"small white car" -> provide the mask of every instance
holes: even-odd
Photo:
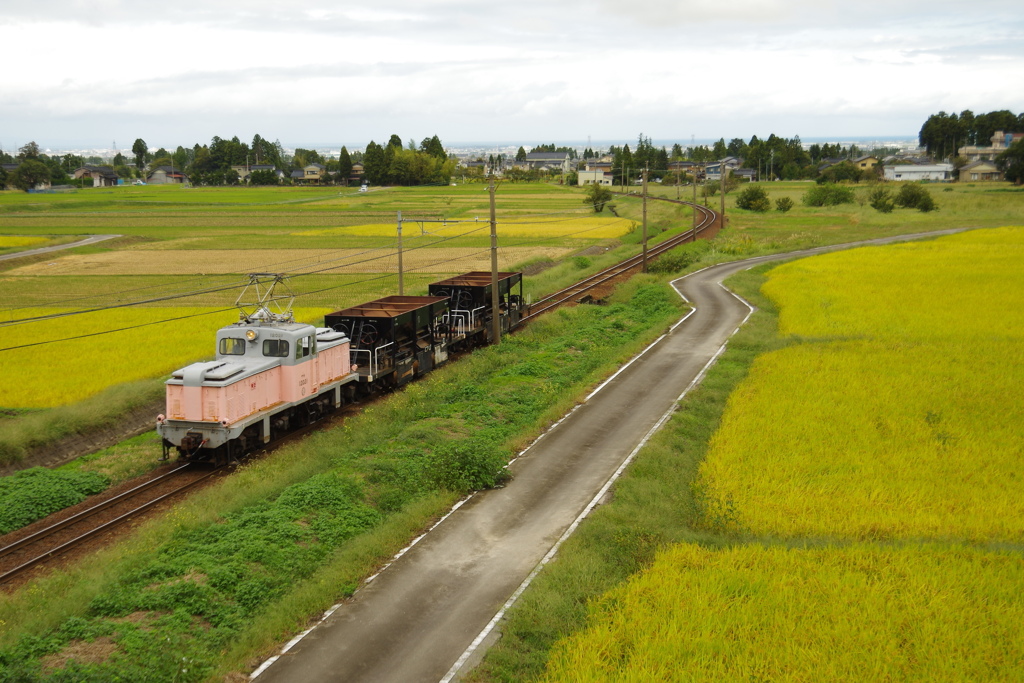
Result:
[[[368,186],[364,184],[365,185],[361,185],[359,189],[359,192],[368,192]]]

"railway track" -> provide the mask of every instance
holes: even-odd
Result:
[[[644,254],[638,254],[574,284],[569,287],[541,298],[530,306],[529,314],[522,318],[522,322],[527,322],[561,305],[578,299],[589,291],[643,264]],[[648,198],[693,207],[699,212],[700,216],[696,226],[648,249],[647,258],[654,258],[686,242],[695,240],[698,235],[712,226],[717,219],[719,214],[713,210],[701,205],[679,200],[655,197]]]
[[[230,470],[232,466],[213,467],[205,463],[189,463],[181,465],[15,540],[0,548],[0,586],[12,583],[33,568],[66,553],[154,508],[159,504]],[[259,454],[265,454],[320,427],[322,422],[351,414],[353,406],[347,406],[350,410],[340,409],[329,416],[292,431],[260,449]]]
[[[228,467],[211,468],[189,463],[168,471],[0,547],[0,585],[10,584],[36,566],[70,551],[155,507],[159,504],[226,471]],[[642,265],[644,254],[638,254],[564,289],[544,297],[533,304],[522,322],[526,322],[561,305],[578,299],[589,291]],[[719,214],[709,208],[688,202],[663,198],[653,198],[662,201],[692,206],[701,214],[696,226],[648,249],[647,258],[654,258],[686,242],[695,240],[700,233],[712,226]],[[319,427],[321,420],[291,432],[262,450],[266,453]],[[352,410],[338,411],[346,415]]]

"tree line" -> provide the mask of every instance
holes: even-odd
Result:
[[[919,144],[924,147],[929,155],[935,158],[954,160],[959,149],[965,146],[989,146],[993,135],[1000,130],[1007,132],[1024,132],[1024,112],[1016,114],[1008,110],[994,111],[975,115],[970,109],[965,109],[958,114],[943,111],[930,115],[921,128],[919,135]]]
[[[296,148],[292,154],[286,153],[279,141],[272,142],[256,133],[249,145],[236,136],[229,139],[214,136],[209,144],[196,144],[191,147],[178,146],[172,151],[162,147],[152,152],[143,138],[137,138],[133,144],[130,158],[119,152],[111,160],[70,154],[49,156],[40,152],[38,144],[32,141],[20,149],[16,157],[0,150],[0,163],[18,164],[17,172],[8,173],[0,167],[0,189],[9,186],[26,190],[46,182],[56,185],[76,184],[70,176],[76,169],[86,165],[105,166],[120,178],[146,178],[148,173],[160,167],[183,171],[193,185],[234,185],[242,181],[236,167],[264,167],[251,171],[249,184],[272,185],[280,183],[278,170],[287,178],[291,172],[313,164],[325,166],[320,183],[347,184],[352,177],[355,164],[364,163],[365,179],[376,184],[411,185],[446,182],[450,180],[456,161],[449,158],[437,135],[424,139],[418,144],[411,139],[405,148],[399,136],[393,134],[385,148],[371,141],[364,152],[350,152],[343,146],[337,156],[325,157],[315,150]]]

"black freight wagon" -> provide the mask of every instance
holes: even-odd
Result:
[[[346,333],[350,340],[351,360],[362,384],[378,382],[388,386],[399,386],[447,361],[448,327],[444,321],[449,309],[449,298],[444,296],[391,296],[325,315],[325,326]]]

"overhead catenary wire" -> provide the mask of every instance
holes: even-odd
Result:
[[[208,288],[136,301],[25,319],[0,322],[0,327],[80,314],[98,312],[202,295],[241,288],[247,281],[232,285]],[[1,348],[0,352],[114,333],[235,310],[231,307],[174,317],[125,327]],[[455,235],[438,238],[434,241],[410,247],[407,251],[429,248],[488,229],[488,223],[478,219],[423,219],[416,219],[416,221],[459,224],[464,223],[482,224],[477,228]],[[304,271],[288,276],[290,280],[392,257],[391,251],[378,256],[338,265],[337,262],[349,259],[356,255],[350,255],[326,261],[333,264],[328,267]],[[582,214],[587,215],[585,210],[543,213],[539,216],[562,216],[566,218],[547,221],[499,221],[498,225],[539,224],[554,223],[573,220]],[[330,286],[294,295],[298,298],[346,287],[378,281],[391,277],[395,277],[395,273],[384,273],[377,276]],[[450,259],[444,259],[409,269],[413,272],[431,269],[446,264],[468,259],[487,253],[489,249],[482,250]],[[552,241],[580,235],[605,226],[596,226],[565,234],[541,239],[538,241]],[[538,238],[534,237],[529,240],[504,245],[503,249],[529,243],[536,243]],[[372,253],[388,247],[384,246],[365,250],[357,255]],[[619,218],[616,222],[636,222],[627,218]],[[307,259],[293,259],[280,263],[285,264]],[[317,265],[322,265],[325,261],[319,261]]]

